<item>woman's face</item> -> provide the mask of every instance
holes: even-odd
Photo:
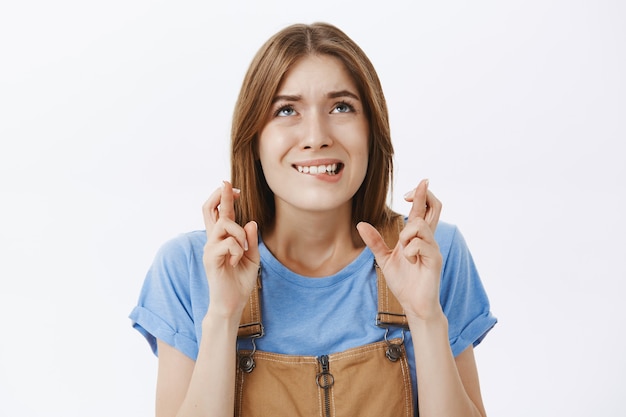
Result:
[[[329,55],[311,55],[298,60],[286,74],[274,98],[271,113],[259,137],[258,146],[260,161],[270,189],[274,192],[277,210],[292,208],[308,211],[333,211],[343,206],[348,205],[365,178],[368,162],[368,147],[369,125],[356,85],[340,60]]]

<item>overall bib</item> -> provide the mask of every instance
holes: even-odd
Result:
[[[239,350],[237,359],[235,401],[235,417],[300,416],[339,417],[348,416],[371,417],[414,417],[414,408],[410,371],[405,350],[404,337],[389,340],[385,338],[379,342],[349,349],[342,352],[318,356],[297,356],[250,350]],[[377,275],[378,304],[377,325],[383,328],[400,327],[408,331],[408,324],[400,304],[389,290],[379,267],[375,264]],[[253,339],[263,336],[259,295],[261,288],[261,271],[259,270],[257,284],[242,315],[238,337]],[[399,231],[404,225],[404,219],[399,215],[396,221],[383,236],[389,248],[395,246]]]

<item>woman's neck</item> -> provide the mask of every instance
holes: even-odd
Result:
[[[266,246],[281,263],[294,272],[304,276],[315,277],[323,277],[337,273],[355,259],[363,249],[364,245],[352,223],[350,205],[330,213],[308,212],[276,212],[275,222],[263,231],[263,240]]]

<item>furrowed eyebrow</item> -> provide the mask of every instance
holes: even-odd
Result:
[[[279,101],[300,101],[302,97],[298,95],[278,95],[273,98],[272,103],[273,104]]]
[[[331,92],[327,94],[328,98],[334,98],[349,97],[358,101],[360,101],[360,98],[355,94],[347,90],[340,90],[342,91]]]
[[[355,94],[347,90],[342,90],[340,91],[334,91],[327,94],[327,97],[331,99],[345,97],[349,97],[358,101],[361,99]],[[289,101],[296,102],[302,100],[302,96],[298,95],[278,95],[273,98],[272,103],[273,104],[280,101]]]

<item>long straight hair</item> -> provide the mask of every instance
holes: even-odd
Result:
[[[258,138],[267,120],[274,97],[286,73],[297,60],[309,55],[329,55],[339,59],[345,66],[358,88],[369,123],[368,166],[365,178],[352,200],[352,222],[366,221],[377,227],[387,226],[393,214],[385,201],[393,180],[393,147],[391,141],[387,106],[378,76],[370,60],[357,44],[338,28],[326,23],[315,23],[310,25],[298,24],[289,26],[275,34],[262,46],[253,59],[244,79],[234,111],[231,134],[231,168],[232,184],[241,189],[241,195],[235,206],[236,221],[242,225],[252,220],[257,222],[260,230],[273,222],[275,211],[274,195],[267,183],[257,153]]]

